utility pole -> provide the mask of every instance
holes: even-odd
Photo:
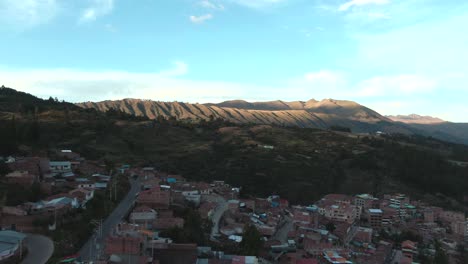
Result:
[[[19,242],[20,254],[20,261],[22,258],[22,242],[24,242],[20,239],[19,238]]]
[[[117,183],[115,180],[114,185],[115,196],[114,197],[115,201],[117,201],[117,186],[116,188]]]

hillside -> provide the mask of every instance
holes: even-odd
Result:
[[[462,202],[468,185],[468,168],[455,165],[449,161],[468,161],[468,147],[418,136],[359,136],[354,134],[329,131],[319,129],[231,123],[217,119],[193,123],[162,118],[151,120],[135,117],[116,110],[100,112],[93,109],[69,108],[63,103],[37,99],[45,107],[33,113],[14,110],[24,102],[15,99],[15,94],[7,94],[0,88],[0,110],[0,142],[2,146],[0,156],[13,155],[43,155],[54,149],[72,149],[91,159],[115,163],[125,163],[156,166],[162,170],[180,174],[192,180],[223,180],[235,186],[243,186],[243,195],[266,196],[276,192],[295,203],[311,203],[324,194],[333,192],[381,194],[385,192],[404,192],[416,197],[447,203],[452,198]]]
[[[325,129],[336,125],[349,128],[356,132],[368,132],[385,131],[391,133],[412,133],[412,131],[403,125],[395,124],[390,120],[374,111],[351,101],[323,100],[319,102],[312,100],[305,102],[286,102],[278,101],[270,102],[250,103],[243,101],[229,101],[218,104],[195,104],[176,102],[160,102],[147,100],[129,99],[115,101],[91,102],[82,103],[77,105],[86,108],[93,108],[104,112],[110,109],[115,109],[138,116],[145,116],[152,119],[162,116],[167,118],[174,117],[179,120],[207,120],[219,118],[230,122],[244,124],[250,123],[257,124],[273,124],[285,126],[307,128],[320,128]]]
[[[125,100],[94,102],[88,102],[77,104],[78,106],[89,109],[95,109],[103,112],[114,109],[137,116],[142,116],[157,120],[159,116],[167,118],[174,117],[178,120],[183,120],[191,122],[195,122],[220,118],[224,120],[238,124],[263,124],[305,128],[315,128],[326,129],[337,126],[351,129],[354,133],[374,133],[378,131],[394,134],[419,134],[457,143],[468,144],[468,129],[463,125],[448,123],[438,123],[433,119],[429,122],[421,122],[430,118],[423,117],[419,118],[415,115],[411,117],[385,117],[373,110],[352,101],[336,100],[331,99],[287,102],[282,101],[256,102],[251,103],[241,100],[228,101],[217,104],[194,104],[178,102],[164,102],[134,99],[123,99]]]
[[[438,124],[447,122],[439,118],[428,116],[421,116],[416,114],[412,114],[410,115],[405,115],[389,116],[386,117],[395,122],[400,122],[408,124]]]

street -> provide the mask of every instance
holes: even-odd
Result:
[[[135,194],[140,191],[140,184],[138,180],[130,179],[131,184],[131,188],[126,196],[108,217],[103,223],[102,230],[102,236],[97,235],[99,234],[94,233],[84,245],[78,253],[82,261],[87,261],[94,260],[98,259],[102,252],[104,247],[104,239],[110,234],[112,230],[125,216],[129,212],[133,205],[136,199]]]
[[[213,226],[211,232],[211,237],[210,235],[211,240],[216,240],[216,237],[219,236],[219,223],[221,219],[224,214],[228,209],[228,203],[223,197],[219,196],[215,197],[218,204],[214,211],[212,218]]]
[[[45,264],[49,259],[52,255],[54,251],[54,245],[52,240],[47,237],[40,235],[33,234],[29,234],[25,240],[25,246],[28,250],[27,257],[20,263],[25,264]]]
[[[288,234],[291,230],[293,230],[294,225],[293,224],[292,218],[288,216],[284,216],[284,217],[279,225],[279,227],[271,239],[272,240],[277,240],[284,244],[285,243],[287,242]]]

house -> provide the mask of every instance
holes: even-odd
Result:
[[[328,250],[323,252],[323,256],[327,263],[334,264],[352,264],[352,262],[343,257],[336,251],[330,250]]]
[[[59,194],[52,196],[49,197],[40,202],[36,203],[33,204],[32,210],[38,211],[45,210],[52,212],[56,210],[60,210],[75,209],[80,207],[80,204],[77,198],[72,196],[72,195],[65,193],[61,194]]]
[[[232,260],[232,264],[258,264],[259,262],[258,258],[254,256],[233,256]]]
[[[111,236],[106,239],[105,244],[105,254],[110,256],[111,255],[140,255],[142,247],[143,242],[143,238],[139,237],[115,237]]]
[[[95,188],[95,184],[90,182],[82,182],[78,184],[77,187],[77,188],[82,189],[93,189]]]
[[[99,189],[103,190],[107,188],[108,184],[105,182],[96,182],[96,184],[95,182],[93,186],[94,188],[95,189]]]
[[[5,215],[19,216],[23,216],[27,215],[27,212],[19,206],[14,207],[8,206],[3,206],[1,209],[1,213]]]
[[[5,175],[5,179],[8,183],[13,184],[18,184],[24,186],[30,186],[39,178],[35,175],[31,174],[27,171],[14,171]]]
[[[52,173],[64,173],[71,172],[72,169],[70,161],[50,161],[49,164],[49,168]]]
[[[220,233],[227,236],[239,234],[243,234],[245,225],[240,223],[234,223],[236,224],[231,224],[220,228]]]
[[[212,193],[213,191],[213,189],[211,185],[207,183],[202,182],[198,182],[193,184],[194,188],[198,190],[202,195],[208,195]]]
[[[217,204],[213,202],[204,202],[206,203],[202,203],[198,209],[198,211],[203,219],[210,219],[214,212],[215,207],[216,209]]]
[[[23,246],[22,244],[24,239],[26,238],[26,235],[18,232],[12,231],[6,230],[8,231],[0,231],[0,262],[5,260],[5,261],[9,258],[19,253]]]
[[[174,227],[183,228],[184,224],[185,223],[183,218],[174,217],[170,217],[168,218],[159,218],[154,221],[152,227],[153,225],[153,229],[160,230],[164,230],[174,228]]]
[[[197,263],[197,244],[182,244],[154,243],[150,246],[151,250],[147,249],[155,254],[152,256],[161,264],[193,264]]]
[[[162,189],[158,186],[156,186],[149,190],[144,191],[140,192],[140,193],[137,199],[137,203],[141,205],[145,205],[151,208],[156,209],[168,209],[170,204],[170,192],[171,191]]]
[[[439,218],[440,220],[446,223],[457,222],[465,221],[465,215],[463,212],[449,211],[442,211],[441,213],[440,211]]]
[[[402,251],[404,256],[412,261],[414,257],[414,256],[417,252],[417,247],[415,242],[408,240],[404,241],[403,241],[401,245]]]
[[[357,227],[354,234],[353,240],[356,241],[363,243],[370,243],[372,242],[372,238],[373,230],[370,228],[361,227]]]
[[[366,210],[374,207],[379,200],[371,195],[369,194],[359,194],[354,197],[354,204],[358,207],[365,211]]]
[[[80,158],[80,156],[79,154],[74,152],[71,150],[61,150],[61,151],[57,153],[60,157],[70,160],[75,160]]]
[[[79,202],[81,207],[84,208],[87,202],[94,198],[94,190],[90,189],[86,189],[80,188],[70,191],[69,193],[73,198],[77,198],[77,199]]]
[[[359,210],[353,205],[345,203],[341,204],[334,204],[330,205],[330,204],[326,205],[323,207],[324,211],[324,216],[328,219],[335,221],[343,222],[352,223],[354,222],[357,216],[357,214],[356,210]]]
[[[135,208],[130,215],[130,222],[131,222],[135,224],[142,224],[147,228],[151,228],[151,224],[156,220],[157,216],[157,212],[153,209],[148,207],[148,206],[143,205]]]
[[[182,194],[185,200],[190,202],[194,203],[195,206],[199,206],[201,200],[201,196],[198,190],[194,190],[192,191],[183,191]]]
[[[295,210],[293,213],[293,222],[301,224],[306,225],[310,224],[312,220],[311,214],[308,212],[301,211],[299,210]]]

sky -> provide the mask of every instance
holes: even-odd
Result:
[[[0,0],[0,84],[45,98],[51,96],[71,102],[98,101],[131,98],[198,103],[217,102],[234,99],[253,101],[281,100],[288,101],[330,98],[355,101],[386,115],[413,113],[438,117],[455,122],[468,122],[468,1],[460,0],[156,0]]]

